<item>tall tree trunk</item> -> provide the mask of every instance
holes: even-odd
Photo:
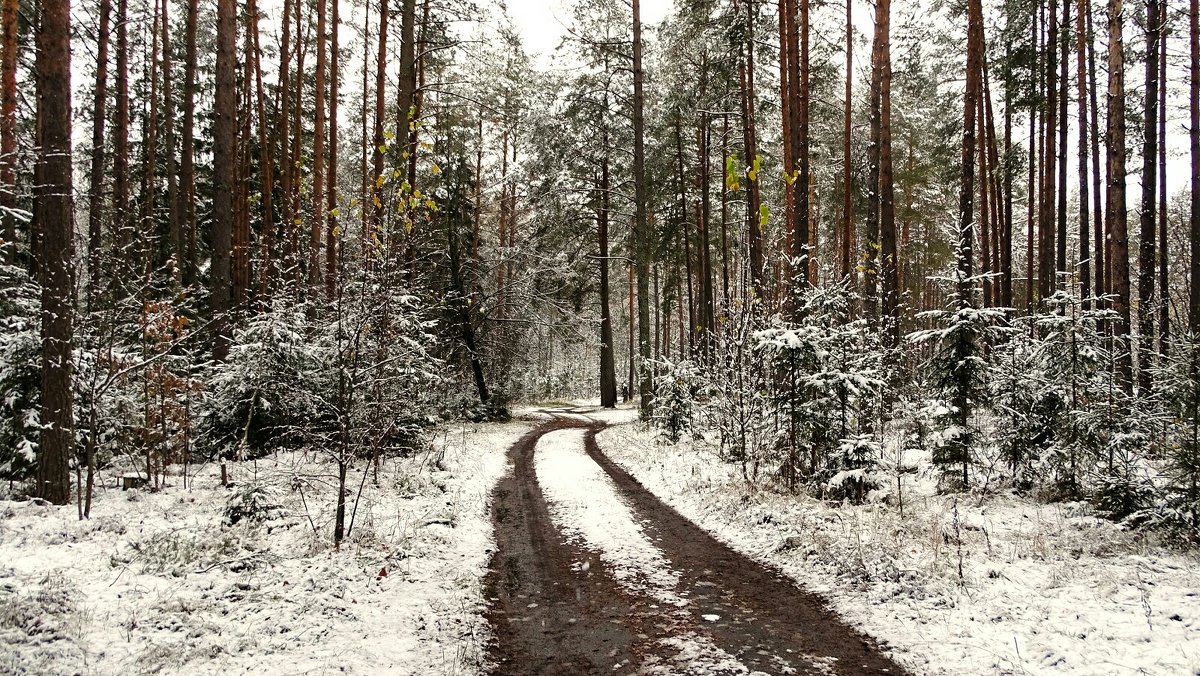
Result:
[[[230,338],[229,319],[231,287],[231,242],[234,217],[233,197],[235,189],[236,158],[237,90],[236,73],[237,9],[235,0],[217,0],[217,47],[213,139],[213,184],[212,269],[210,273],[213,346],[213,357],[222,362],[228,354]]]
[[[682,140],[682,112],[677,107],[675,118],[675,129],[677,172],[677,177],[679,184],[680,212],[680,222],[684,248],[684,267],[687,280],[688,316],[689,317],[688,338],[689,347],[694,348],[696,343],[697,322],[692,273],[691,232],[688,218],[686,180]]]
[[[42,0],[37,43],[36,68],[38,108],[38,157],[40,183],[36,192],[35,226],[39,233],[41,300],[41,369],[40,436],[36,494],[53,504],[66,505],[70,497],[68,463],[75,450],[72,388],[73,296],[72,267],[74,258],[72,204],[72,116],[70,70],[70,0]]]
[[[885,339],[889,345],[898,345],[900,336],[900,289],[898,283],[899,264],[895,221],[893,168],[891,130],[890,0],[877,0],[876,9],[877,35],[880,41],[879,49],[880,97],[879,150],[879,181],[878,185],[880,209],[879,233],[880,241],[880,270],[882,278],[882,314],[886,318]]]
[[[1078,111],[1078,157],[1077,174],[1078,182],[1079,238],[1080,296],[1083,308],[1087,309],[1092,305],[1087,299],[1092,293],[1092,274],[1093,264],[1090,247],[1091,226],[1088,166],[1088,115],[1086,49],[1088,34],[1086,29],[1084,4],[1089,0],[1078,0],[1075,24],[1076,28],[1077,103]]]
[[[325,186],[326,175],[325,154],[326,95],[327,53],[327,0],[316,0],[316,60],[315,71],[312,187],[312,212],[309,227],[308,269],[307,282],[314,301],[321,280],[320,257],[322,234],[325,224],[326,205]]]
[[[964,96],[963,138],[961,156],[961,178],[959,200],[959,226],[957,248],[957,306],[962,308],[973,306],[973,284],[971,280],[973,267],[974,213],[973,206],[975,173],[976,127],[976,116],[981,95],[982,65],[984,47],[981,0],[967,0],[968,24],[966,75]]]
[[[1120,378],[1127,389],[1132,387],[1131,333],[1129,259],[1126,202],[1126,138],[1123,37],[1123,0],[1109,0],[1108,49],[1107,136],[1107,186],[1106,213],[1109,236],[1112,279],[1112,290],[1115,296],[1114,309],[1118,316],[1116,334],[1121,343],[1118,348],[1118,365]]]
[[[649,285],[653,240],[647,214],[649,196],[644,163],[644,94],[643,89],[644,73],[642,63],[642,29],[640,11],[640,0],[632,0],[633,112],[633,176],[635,195],[634,234],[637,284],[639,353],[641,360],[639,367],[639,410],[644,418],[651,413],[653,386],[649,364],[651,349],[649,330]],[[752,128],[752,122],[746,125]]]
[[[168,231],[168,257],[174,260],[173,268],[177,269],[183,259],[183,236],[181,228],[182,219],[181,212],[185,208],[179,194],[176,157],[176,109],[173,87],[173,70],[169,12],[169,0],[163,0],[161,11],[162,71],[162,94],[164,123],[163,128],[163,149],[167,183]]]
[[[843,194],[840,261],[839,270],[842,277],[851,280],[851,285],[856,278],[854,267],[855,262],[856,240],[852,210],[852,111],[853,73],[853,35],[852,0],[846,0],[846,62],[843,131],[843,161],[842,172]]]
[[[383,222],[382,182],[385,158],[385,100],[389,7],[388,0],[381,0],[378,39],[378,48],[375,69],[375,115],[374,124],[372,178],[372,204],[368,207],[372,214],[371,224],[372,232],[368,237],[369,242],[379,235]]]
[[[125,295],[122,290],[134,278],[129,250],[131,241],[129,196],[130,192],[129,135],[130,121],[129,85],[128,0],[118,0],[116,23],[117,37],[116,70],[116,107],[113,125],[113,198],[112,235],[115,265],[113,285],[120,295]]]
[[[1069,89],[1068,72],[1070,14],[1071,0],[1062,0],[1062,12],[1061,33],[1056,47],[1059,51],[1058,62],[1059,66],[1058,91],[1057,98],[1059,107],[1057,116],[1058,124],[1058,147],[1056,163],[1058,171],[1056,187],[1057,197],[1056,217],[1057,221],[1055,266],[1056,274],[1055,289],[1066,286],[1067,260],[1067,200],[1068,112],[1068,95]]]
[[[1055,222],[1057,175],[1056,133],[1059,127],[1058,112],[1057,49],[1059,40],[1057,7],[1056,0],[1050,0],[1047,15],[1048,22],[1047,39],[1045,50],[1045,101],[1046,129],[1043,139],[1043,163],[1041,199],[1039,213],[1038,248],[1038,300],[1042,303],[1051,296],[1057,288],[1055,249]]]
[[[799,0],[800,8],[797,27],[799,31],[799,50],[792,68],[792,74],[799,77],[790,80],[799,84],[790,91],[795,126],[792,138],[799,141],[793,148],[793,155],[796,159],[797,169],[796,179],[792,184],[792,207],[796,212],[796,228],[793,233],[792,250],[798,261],[791,271],[792,275],[800,275],[798,280],[790,280],[786,288],[792,288],[792,282],[800,286],[793,291],[804,291],[809,281],[809,234],[812,216],[809,202],[809,186],[812,171],[809,148],[809,76],[810,72],[809,55],[809,36],[811,20],[809,9],[809,0]]]
[[[1004,220],[1001,249],[1001,263],[1002,279],[1001,283],[1002,305],[1007,308],[1015,308],[1013,289],[1013,268],[1012,264],[1014,208],[1013,191],[1013,178],[1014,172],[1011,168],[1014,159],[1012,139],[1013,117],[1013,100],[1011,88],[1006,81],[1004,88],[1005,105],[1004,110],[1004,161],[1003,170]],[[1005,59],[1010,58],[1011,47],[1006,44]]]
[[[340,0],[330,0],[332,8],[330,31],[329,89],[328,170],[326,202],[326,260],[325,281],[326,299],[333,300],[337,283],[337,254],[339,229],[337,211],[338,204],[337,185],[338,153],[339,50],[338,33]]]
[[[155,0],[150,18],[151,46],[143,61],[150,84],[148,100],[144,99],[142,141],[143,168],[141,198],[142,211],[138,233],[135,237],[135,248],[139,250],[140,262],[146,275],[162,264],[165,259],[162,243],[154,217],[157,203],[158,127],[158,112],[160,108],[158,84],[159,11],[162,4],[161,0]]]
[[[609,250],[610,178],[608,129],[606,119],[603,124],[601,174],[599,183],[600,197],[600,207],[597,220],[598,226],[600,316],[600,384],[601,406],[607,408],[615,408],[617,401],[614,347],[610,305]]]
[[[180,170],[181,184],[181,197],[184,201],[185,241],[182,263],[183,280],[185,285],[195,284],[197,275],[197,242],[196,195],[194,156],[195,110],[197,62],[198,0],[188,0],[185,30],[185,41],[186,47],[184,83],[184,113]],[[285,14],[284,23],[288,20]]]
[[[1168,3],[1164,0],[1159,2],[1161,30],[1159,44],[1160,48],[1159,61],[1159,127],[1158,160],[1159,198],[1158,206],[1159,300],[1159,354],[1166,356],[1169,352],[1170,326],[1170,288],[1168,282],[1169,251],[1167,232],[1167,202],[1166,154],[1167,82],[1166,73],[1167,55]]]
[[[1154,301],[1156,276],[1158,272],[1156,259],[1157,217],[1158,104],[1159,44],[1161,28],[1159,0],[1146,0],[1145,118],[1143,131],[1142,182],[1140,213],[1138,291],[1139,306],[1138,333],[1138,372],[1139,392],[1144,396],[1150,392],[1152,385],[1150,370],[1155,336],[1154,328],[1155,310]]]
[[[986,114],[982,93],[977,112],[977,147],[979,170],[979,205],[978,209],[980,240],[980,275],[988,275],[994,271],[991,266],[991,231],[995,225],[990,218],[991,200],[992,196],[988,178],[990,169],[987,148]],[[995,301],[992,294],[991,278],[985,277],[982,282],[982,298],[984,307],[993,307]]]
[[[10,210],[16,207],[16,175],[15,171],[17,147],[16,129],[17,85],[17,56],[19,0],[4,0],[0,10],[0,29],[2,41],[0,45],[0,206]],[[0,249],[2,260],[15,261],[14,251],[17,237],[15,217],[9,212],[2,217],[2,236],[6,246]],[[107,15],[102,4],[102,34],[106,33]],[[107,36],[102,38],[105,50],[107,49]],[[105,59],[98,57],[99,63],[105,63]]]
[[[107,92],[108,55],[111,14],[111,0],[100,0],[99,23],[97,37],[96,70],[92,111],[92,141],[89,188],[87,273],[88,277],[88,309],[92,309],[100,290],[98,282],[102,249],[103,189],[105,169],[105,131]],[[0,180],[0,191],[11,189],[7,180]],[[7,162],[8,152],[3,150],[0,154],[0,163]],[[7,71],[11,62],[6,59],[3,68]],[[15,241],[9,236],[5,236],[6,241]],[[4,204],[8,208],[16,205]]]
[[[255,80],[255,98],[257,121],[257,138],[259,146],[259,170],[261,182],[261,209],[262,233],[259,268],[258,291],[261,300],[266,301],[269,287],[275,280],[274,248],[278,225],[275,217],[274,202],[275,177],[273,159],[273,145],[268,135],[268,127],[273,125],[267,116],[261,60],[261,42],[259,26],[259,9],[256,0],[248,0],[248,11],[250,15],[250,31],[253,43],[253,68]],[[286,64],[280,70],[280,81],[285,81]],[[289,22],[285,11],[283,24],[287,26]]]
[[[754,39],[753,35],[754,3],[747,2],[747,38],[742,50],[742,58],[739,66],[740,76],[743,124],[743,139],[746,167],[750,168],[757,157],[757,144],[755,118],[754,57]],[[750,282],[755,296],[761,302],[765,300],[765,290],[763,279],[765,261],[762,232],[759,222],[760,218],[760,194],[758,182],[750,179],[747,186],[746,221],[746,234],[748,241]]]
[[[1106,193],[1100,189],[1103,177],[1100,166],[1100,136],[1097,73],[1094,40],[1093,17],[1092,3],[1088,0],[1084,5],[1086,16],[1088,63],[1088,78],[1092,180],[1093,256],[1093,272],[1096,297],[1109,293],[1111,283],[1108,268],[1109,259],[1104,229],[1103,203]]]
[[[1189,5],[1189,139],[1189,150],[1191,163],[1190,184],[1190,275],[1188,329],[1192,339],[1200,333],[1200,0],[1190,0]]]
[[[869,87],[868,112],[869,124],[868,167],[868,213],[866,225],[864,272],[864,307],[866,316],[873,320],[879,316],[880,307],[878,291],[879,287],[879,221],[882,208],[879,186],[880,168],[880,145],[882,118],[882,39],[880,22],[876,21],[871,54],[871,77]]]

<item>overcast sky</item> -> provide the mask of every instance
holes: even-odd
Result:
[[[575,0],[506,0],[509,13],[522,37],[527,51],[532,55],[547,55],[555,50],[566,31],[564,26],[569,20],[571,13],[570,8]],[[672,0],[641,0],[641,11],[643,24],[655,24],[662,20],[670,10]]]

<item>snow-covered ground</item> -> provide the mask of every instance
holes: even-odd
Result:
[[[224,674],[240,672],[438,674],[478,672],[487,635],[481,582],[493,546],[488,500],[494,484],[506,469],[505,450],[533,425],[528,421],[500,425],[468,425],[440,433],[430,454],[383,463],[377,488],[368,476],[350,537],[337,552],[331,543],[335,479],[329,458],[291,454],[230,466],[234,489],[220,487],[218,466],[198,467],[192,485],[185,489],[175,474],[161,493],[123,492],[110,486],[99,491],[91,520],[78,521],[75,506],[53,507],[0,500],[0,673],[75,674],[177,673]],[[222,523],[227,499],[252,485],[262,486],[266,501],[276,500],[284,512],[261,522]],[[360,466],[349,477],[355,492],[363,478]]]
[[[894,505],[833,506],[810,498],[765,491],[741,479],[739,465],[722,462],[713,450],[701,444],[661,445],[634,425],[619,425],[598,434],[602,449],[661,499],[735,549],[783,571],[805,587],[825,595],[846,620],[894,647],[896,659],[921,674],[1200,674],[1200,572],[1195,555],[1171,552],[1092,515],[1084,504],[1040,505],[1008,495],[933,496],[929,481],[906,478],[903,516]]]

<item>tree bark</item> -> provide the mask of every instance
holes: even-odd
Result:
[[[169,0],[164,0],[161,7],[162,75],[163,123],[163,150],[167,183],[168,233],[168,257],[174,260],[173,269],[177,269],[183,259],[182,211],[185,207],[179,195],[176,155],[177,150],[176,137],[176,108],[173,86],[173,70],[169,12]]]
[[[217,47],[213,139],[213,204],[211,294],[213,357],[222,362],[228,354],[230,339],[229,319],[231,288],[231,242],[234,219],[233,195],[235,190],[236,156],[237,94],[236,71],[237,9],[235,0],[217,0]]]
[[[1092,272],[1093,266],[1091,258],[1090,231],[1091,226],[1088,166],[1088,115],[1086,49],[1088,33],[1086,29],[1084,4],[1089,0],[1078,0],[1075,24],[1076,30],[1077,99],[1078,113],[1078,160],[1077,171],[1078,185],[1080,285],[1079,295],[1084,309],[1090,308],[1091,303],[1087,300],[1092,293]]]
[[[17,68],[17,49],[19,0],[4,0],[0,10],[0,29],[2,40],[0,44],[0,206],[10,209],[16,208],[16,176],[15,172],[17,147],[16,130],[17,86],[16,76]],[[2,236],[6,245],[0,252],[0,260],[15,261],[16,231],[16,219],[7,213],[2,219]],[[102,5],[102,34],[107,16]],[[103,41],[107,49],[107,36]]]
[[[326,95],[327,79],[327,0],[316,0],[316,58],[314,84],[314,113],[312,191],[312,210],[309,230],[307,282],[314,301],[321,281],[320,256],[322,233],[326,220],[326,203],[325,186],[326,174],[325,155]]]
[[[255,79],[255,94],[257,121],[257,136],[259,147],[259,171],[261,182],[261,209],[262,233],[259,268],[258,291],[261,300],[266,300],[269,288],[275,278],[275,242],[278,226],[275,216],[274,197],[275,174],[273,159],[273,145],[268,135],[268,127],[272,124],[267,116],[261,61],[261,42],[259,26],[259,9],[256,0],[248,0],[248,11],[250,15],[250,28],[253,44],[253,68]],[[286,80],[286,65],[282,65],[280,72],[281,83]],[[285,10],[283,24],[288,25],[287,14]]]
[[[38,157],[40,184],[36,191],[35,227],[39,232],[41,300],[41,422],[36,491],[38,496],[54,504],[67,504],[70,497],[69,460],[74,452],[74,431],[72,382],[73,305],[73,257],[72,111],[70,72],[70,0],[42,0],[37,43],[36,68],[38,108]]]
[[[1057,175],[1056,133],[1059,127],[1058,113],[1057,48],[1059,39],[1057,5],[1055,0],[1050,0],[1047,14],[1048,26],[1045,53],[1045,72],[1046,128],[1043,139],[1042,187],[1038,223],[1038,301],[1043,302],[1051,296],[1057,288],[1055,249],[1055,222]]]
[[[103,189],[106,158],[105,137],[106,103],[108,98],[107,83],[109,40],[111,16],[111,0],[100,0],[99,23],[97,38],[96,69],[92,111],[92,142],[89,184],[87,274],[88,278],[88,310],[93,309],[100,290],[99,286],[100,264],[102,248],[103,206]],[[11,189],[7,180],[0,180],[0,191]],[[0,153],[0,162],[7,162],[8,150]],[[3,68],[7,70],[11,62],[6,59]],[[9,236],[5,236],[6,241],[13,241]],[[4,204],[10,208],[16,205]]]
[[[128,0],[118,0],[116,24],[117,33],[115,114],[113,124],[113,198],[112,235],[115,266],[113,284],[114,289],[120,295],[124,295],[122,290],[134,278],[131,258],[130,207],[129,203],[130,187],[129,140],[130,118],[129,85]]]
[[[330,31],[329,95],[328,164],[328,173],[326,191],[326,259],[325,282],[326,297],[329,301],[334,298],[337,281],[337,254],[339,229],[338,218],[337,172],[338,168],[338,113],[339,91],[339,50],[338,33],[340,0],[330,0],[332,9]]]
[[[1126,135],[1124,73],[1124,54],[1122,37],[1123,17],[1123,0],[1109,0],[1108,49],[1109,76],[1107,98],[1107,195],[1106,203],[1107,227],[1110,239],[1110,253],[1112,277],[1112,290],[1115,296],[1114,309],[1118,316],[1116,335],[1125,344],[1118,348],[1118,370],[1124,386],[1128,389],[1132,387],[1131,334],[1129,260],[1126,203]]]
[[[640,11],[640,0],[632,0],[633,112],[633,176],[635,196],[634,232],[637,281],[638,329],[639,354],[641,359],[639,366],[639,409],[643,418],[651,414],[653,395],[653,385],[649,363],[651,355],[651,344],[649,330],[649,283],[653,242],[647,215],[648,201],[648,187],[645,174],[644,147],[644,95],[643,88],[644,74],[642,62],[642,29]]]
[[[886,321],[884,328],[886,343],[894,347],[900,341],[900,291],[898,283],[899,259],[895,221],[893,168],[891,130],[890,0],[877,0],[876,7],[877,34],[880,40],[879,51],[880,93],[879,156],[879,170],[880,218],[879,222],[882,314]]]
[[[186,286],[197,282],[197,234],[195,168],[194,164],[195,142],[194,144],[197,54],[198,0],[188,0],[185,30],[186,49],[184,82],[184,116],[182,134],[182,148],[180,168],[181,182],[181,196],[185,204],[185,250],[182,261],[183,282]]]
[[[1200,0],[1190,0],[1188,13],[1189,23],[1189,151],[1191,163],[1189,216],[1190,220],[1190,288],[1188,320],[1188,330],[1192,337],[1200,335]]]
[[[1138,315],[1138,371],[1139,393],[1144,396],[1150,392],[1152,385],[1150,370],[1153,351],[1155,310],[1154,299],[1157,270],[1156,249],[1157,227],[1157,211],[1158,111],[1160,17],[1159,0],[1146,0],[1146,42],[1145,85],[1142,170],[1142,185],[1140,211],[1138,291],[1139,308]]]
[[[601,322],[600,323],[600,383],[601,407],[614,408],[617,402],[614,348],[610,302],[609,254],[610,171],[607,120],[603,125],[601,173],[599,184],[600,198],[599,211],[597,215],[599,259],[599,285]]]
[[[852,284],[857,277],[854,267],[855,262],[856,240],[852,210],[852,102],[853,80],[853,35],[852,0],[846,0],[846,61],[843,129],[843,161],[842,172],[843,194],[840,261],[840,274]]]

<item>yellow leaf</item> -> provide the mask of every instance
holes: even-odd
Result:
[[[381,208],[382,206],[381,201],[380,201],[378,196],[373,196],[373,200],[375,208]]]
[[[442,172],[441,171],[440,167],[435,163],[433,163],[431,167],[431,173],[434,175],[438,175]]]
[[[342,230],[340,225],[335,226],[332,232],[333,239],[338,239],[340,236]]]

